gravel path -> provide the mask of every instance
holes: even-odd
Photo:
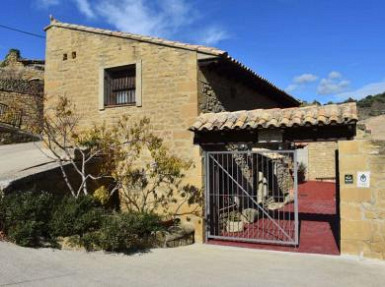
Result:
[[[265,286],[346,286],[350,287],[359,286],[384,286],[385,278],[385,263],[367,260],[361,260],[349,258],[285,253],[195,244],[191,246],[171,249],[156,249],[145,253],[128,256],[117,254],[105,254],[101,252],[90,253],[47,249],[33,249],[19,247],[8,243],[0,242],[0,286],[106,286],[165,286],[169,287],[178,286]]]

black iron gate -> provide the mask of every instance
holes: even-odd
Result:
[[[284,151],[280,150],[276,151],[261,149],[250,151],[206,152],[205,158],[206,172],[206,194],[205,198],[206,214],[206,239],[218,239],[225,240],[275,244],[298,245],[298,203],[297,180],[297,167],[296,152],[291,150]]]

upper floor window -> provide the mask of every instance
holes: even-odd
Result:
[[[118,66],[108,66],[100,67],[99,72],[99,110],[103,110],[106,108],[124,106],[131,106],[142,107],[142,61],[139,60],[134,62],[123,63]]]
[[[136,104],[136,65],[130,65],[112,68],[106,69],[104,75],[104,106],[111,106],[131,104]]]

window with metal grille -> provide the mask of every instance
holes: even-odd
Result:
[[[107,106],[123,105],[128,104],[136,104],[136,70],[135,65],[128,65],[130,66],[125,66],[107,69],[105,70],[104,77],[105,82],[104,89],[105,87],[104,100],[104,105]]]

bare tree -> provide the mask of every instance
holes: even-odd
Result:
[[[76,112],[76,107],[65,97],[60,97],[56,107],[46,113],[43,126],[43,141],[50,151],[50,154],[45,154],[58,163],[65,182],[72,195],[77,198],[80,194],[89,195],[88,182],[91,180],[96,180],[107,177],[111,177],[111,175],[97,168],[97,174],[92,174],[89,168],[99,156],[104,155],[106,145],[109,138],[108,133],[104,125],[100,127],[95,126],[88,129],[79,129],[79,122],[81,118],[80,114]],[[80,183],[76,184],[77,181],[70,179],[68,170],[73,170],[78,174],[80,179]],[[69,164],[73,169],[66,169]]]
[[[128,117],[123,117],[119,122],[116,129],[112,132],[112,138],[118,142],[112,145],[115,149],[111,154],[114,154],[114,159],[109,163],[114,165],[113,169],[113,175],[120,188],[123,200],[126,204],[127,209],[140,212],[149,212],[160,211],[164,214],[177,215],[183,204],[187,204],[191,205],[198,202],[200,194],[200,190],[189,185],[183,185],[184,171],[191,167],[192,163],[170,153],[169,149],[164,144],[163,139],[153,133],[148,118],[143,118],[138,122],[132,123]]]
[[[185,171],[191,167],[192,163],[170,153],[169,149],[164,145],[163,139],[152,132],[149,118],[143,118],[138,121],[132,121],[128,116],[123,116],[114,126],[107,128],[105,124],[86,129],[81,129],[79,123],[81,117],[76,111],[76,107],[65,97],[60,97],[57,107],[47,112],[44,122],[44,135],[43,139],[46,145],[52,153],[51,157],[58,163],[69,190],[75,198],[82,194],[86,195],[90,193],[87,183],[91,180],[96,180],[107,178],[112,182],[112,187],[106,190],[110,195],[119,189],[123,200],[129,210],[141,212],[152,212],[159,211],[177,216],[184,204],[193,205],[201,200],[201,191],[193,186],[189,185],[182,186]],[[67,165],[79,175],[80,183],[76,184],[69,175]],[[92,173],[88,166],[97,160],[98,168]],[[196,206],[192,211],[196,211]]]

